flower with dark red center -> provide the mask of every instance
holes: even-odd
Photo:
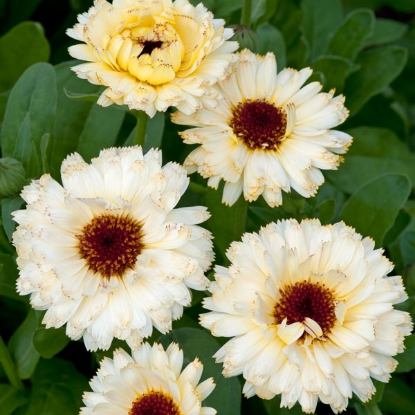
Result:
[[[269,103],[263,100],[247,100],[237,105],[233,112],[232,118],[229,124],[233,130],[234,134],[240,138],[246,146],[253,150],[257,149],[266,150],[276,150],[284,137],[287,126],[287,115],[282,109],[278,108],[274,105]]]
[[[172,121],[178,124],[197,127],[180,133],[186,144],[200,144],[187,157],[184,164],[189,173],[197,172],[208,179],[208,185],[217,189],[221,179],[225,182],[222,201],[230,206],[242,195],[250,202],[262,195],[268,204],[273,207],[282,204],[282,191],[288,192],[293,189],[304,197],[313,197],[324,180],[321,169],[337,169],[342,157],[338,155],[346,152],[353,139],[346,133],[330,129],[342,123],[348,115],[343,96],[334,97],[334,89],[328,93],[320,92],[322,85],[316,81],[303,86],[312,72],[309,67],[298,71],[287,67],[277,74],[275,57],[271,52],[264,56],[256,55],[246,49],[241,52],[233,74],[225,80],[218,82],[217,89],[225,97],[215,106],[206,107],[189,116],[180,110],[172,114]]]
[[[143,395],[138,397],[133,403],[131,408],[128,413],[128,415],[181,415],[177,405],[170,396],[162,392],[153,390]]]
[[[133,348],[139,347],[143,339],[151,335],[153,326],[164,333],[171,329],[172,321],[181,317],[184,306],[189,305],[191,300],[190,288],[205,291],[210,281],[203,275],[213,259],[212,245],[210,233],[197,225],[210,217],[204,207],[174,209],[189,182],[185,169],[174,163],[161,166],[161,152],[152,150],[144,156],[140,147],[103,150],[89,165],[77,154],[69,156],[62,164],[62,186],[46,174],[23,189],[22,196],[27,203],[26,209],[14,212],[14,219],[19,225],[13,236],[18,255],[17,261],[20,271],[17,287],[19,294],[30,294],[32,307],[46,311],[43,321],[47,327],[59,327],[67,323],[66,333],[74,340],[83,336],[87,349],[108,349],[114,337],[125,340]]]
[[[107,415],[216,415],[216,410],[210,407],[202,406],[202,402],[213,390],[215,386],[212,377],[198,384],[203,370],[203,364],[197,359],[192,362],[182,371],[183,359],[183,353],[175,343],[171,343],[165,351],[161,345],[156,343],[152,346],[145,342],[141,348],[133,352],[131,356],[122,349],[115,350],[113,359],[104,358],[96,375],[90,382],[93,392],[85,392],[83,396],[85,407],[81,408],[80,415],[93,415],[103,413]]]
[[[244,234],[241,242],[233,242],[227,253],[231,265],[227,268],[219,266],[215,267],[215,280],[211,285],[212,296],[204,299],[204,307],[211,311],[200,316],[200,323],[216,336],[233,337],[214,354],[217,362],[223,362],[223,376],[243,375],[246,381],[243,391],[247,398],[255,394],[267,400],[281,394],[281,405],[291,408],[298,400],[304,412],[313,413],[319,399],[330,406],[335,413],[345,410],[353,393],[362,401],[368,401],[376,390],[371,378],[384,382],[388,381],[397,364],[393,356],[403,351],[403,339],[411,333],[412,323],[409,313],[393,309],[393,305],[407,299],[400,276],[387,276],[393,266],[382,254],[382,249],[374,250],[374,240],[363,238],[343,223],[322,226],[318,220],[304,220],[300,223],[292,219],[269,224],[257,234]]]
[[[129,215],[123,216],[105,213],[97,217],[94,217],[91,222],[85,225],[80,234],[76,235],[79,241],[79,248],[80,256],[87,262],[87,266],[93,271],[107,278],[114,276],[122,278],[127,270],[133,270],[138,256],[143,248],[140,235],[141,228],[137,220],[136,220]]]
[[[334,325],[336,319],[335,312],[335,306],[333,296],[330,290],[324,287],[324,284],[315,283],[311,283],[307,281],[302,281],[288,286],[284,289],[280,289],[281,298],[275,306],[274,311],[275,324],[281,324],[286,319],[288,325],[298,322],[304,323],[306,332],[311,331],[311,335],[315,337],[326,337]],[[321,330],[317,335],[307,324],[308,319],[312,320],[320,326]]]

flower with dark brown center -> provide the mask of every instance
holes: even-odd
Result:
[[[298,322],[303,323],[307,317],[318,323],[322,330],[324,335],[328,334],[333,326],[335,321],[335,306],[332,293],[323,285],[303,281],[296,283],[292,286],[285,287],[284,291],[280,289],[281,299],[275,306],[274,311],[274,316],[276,324],[280,324],[286,317],[288,325]]]
[[[87,265],[96,273],[100,273],[103,277],[108,278],[112,276],[116,276],[121,278],[128,269],[133,269],[137,258],[141,251],[140,234],[141,229],[139,223],[129,215],[123,215],[103,214],[93,218],[89,224],[85,225],[81,234],[77,235],[79,242],[79,250],[81,257],[87,261]]]
[[[259,100],[252,100],[248,99],[240,103],[233,111],[233,115],[229,124],[233,130],[234,134],[243,141],[245,145],[251,149],[272,150],[276,150],[284,137],[287,125],[287,114],[281,109],[263,99]]]
[[[131,409],[129,410],[128,415],[181,415],[181,414],[177,405],[173,400],[171,396],[159,391],[151,391],[144,395],[140,396],[134,401]]]

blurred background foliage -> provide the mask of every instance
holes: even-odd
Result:
[[[247,217],[239,212],[238,205],[229,208],[221,204],[221,192],[206,188],[205,180],[193,174],[190,186],[180,203],[184,205],[206,205],[213,216],[205,225],[215,234],[216,263],[227,265],[225,252],[231,241],[236,240],[246,231],[258,231],[261,226],[277,219],[318,217],[323,224],[343,220],[365,236],[371,236],[395,265],[395,273],[403,275],[410,299],[399,307],[415,315],[415,196],[415,4],[414,0],[259,0],[253,1],[249,28],[240,26],[243,0],[204,0],[204,5],[236,30],[235,38],[241,45],[261,54],[271,51],[276,54],[279,70],[287,66],[299,69],[308,66],[314,70],[311,80],[319,80],[327,91],[335,87],[337,93],[345,94],[350,117],[339,129],[352,134],[354,141],[339,170],[324,172],[326,180],[315,198],[305,199],[295,194],[284,194],[282,207],[272,209],[261,199],[249,205]],[[1,205],[0,260],[0,415],[77,414],[82,403],[81,397],[101,358],[111,352],[87,353],[83,342],[69,342],[64,328],[46,330],[41,323],[43,312],[31,310],[28,297],[20,297],[15,290],[17,272],[14,249],[10,242],[14,227],[10,213],[23,205],[19,194],[23,185],[47,172],[59,181],[60,163],[70,152],[78,151],[87,161],[98,154],[101,148],[132,144],[136,120],[127,108],[100,107],[94,103],[102,88],[77,78],[70,68],[76,63],[70,60],[67,49],[74,42],[64,32],[75,24],[77,14],[86,11],[92,2],[88,0],[0,0],[0,147],[0,197]],[[241,398],[241,378],[223,379],[220,366],[210,358],[224,340],[212,337],[197,324],[203,293],[194,293],[193,303],[166,337],[156,332],[151,339],[167,344],[174,339],[185,350],[186,362],[198,356],[205,365],[204,377],[214,376],[218,386],[206,403],[216,408],[219,415],[257,414],[262,415],[301,414],[300,408],[280,409],[278,397],[270,401]],[[400,365],[388,385],[376,383],[379,392],[369,404],[364,405],[356,399],[351,402],[347,414],[387,414],[406,415],[415,413],[415,335],[405,340],[406,351],[397,357]],[[162,147],[165,162],[172,160],[182,162],[190,151],[177,134],[179,127],[171,123],[169,114],[159,113],[148,123],[144,148]],[[317,414],[331,414],[331,409],[319,403]],[[116,341],[112,348],[126,344]]]

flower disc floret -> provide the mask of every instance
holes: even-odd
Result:
[[[71,57],[88,62],[72,67],[78,76],[94,84],[107,86],[97,102],[101,105],[106,106],[113,104],[126,105],[131,109],[143,110],[152,117],[156,111],[164,111],[171,106],[175,106],[186,113],[191,113],[200,108],[203,102],[212,105],[216,102],[217,91],[211,88],[217,81],[226,77],[230,70],[230,65],[235,59],[233,53],[238,47],[237,42],[227,41],[233,34],[232,29],[225,29],[223,20],[217,19],[201,4],[195,7],[185,0],[114,0],[112,4],[104,0],[95,0],[93,6],[85,13],[78,16],[78,23],[66,32],[69,36],[82,42],[69,48]]]
[[[151,150],[143,156],[141,147],[133,147],[105,149],[89,165],[77,153],[67,157],[61,165],[62,186],[47,174],[24,188],[22,196],[27,203],[26,208],[13,213],[14,219],[19,225],[12,237],[18,254],[17,261],[20,273],[17,283],[17,291],[23,295],[30,294],[31,305],[36,309],[47,310],[43,320],[47,327],[60,327],[66,323],[66,333],[72,340],[83,337],[87,348],[92,350],[109,348],[114,337],[125,340],[133,348],[139,347],[143,338],[151,335],[153,326],[165,333],[171,329],[172,321],[181,317],[184,306],[190,305],[191,297],[190,289],[205,290],[210,283],[204,274],[213,260],[211,233],[197,225],[210,217],[205,207],[175,208],[189,181],[185,169],[173,162],[161,167],[161,151]]]
[[[242,374],[246,381],[242,392],[248,397],[256,395],[267,400],[281,394],[281,406],[290,408],[298,401],[305,413],[314,413],[318,400],[330,405],[335,414],[345,410],[353,393],[365,403],[374,395],[375,389],[372,379],[387,383],[398,363],[393,357],[404,350],[403,340],[412,332],[412,322],[409,313],[394,309],[394,305],[407,299],[401,276],[387,276],[393,267],[383,254],[383,250],[374,248],[374,240],[363,237],[342,222],[331,225],[322,226],[318,220],[304,220],[300,223],[292,219],[269,224],[257,233],[245,233],[241,242],[233,242],[226,253],[231,264],[228,268],[215,266],[215,279],[210,288],[212,296],[204,299],[203,306],[211,311],[200,316],[201,325],[210,330],[214,336],[233,337],[214,354],[217,361],[223,363],[223,374],[227,377]]]
[[[344,106],[345,97],[341,95],[334,97],[334,89],[326,93],[320,92],[323,86],[317,81],[303,86],[312,73],[310,67],[299,71],[287,68],[278,73],[275,57],[271,52],[261,57],[246,49],[239,53],[233,74],[217,84],[216,88],[223,97],[214,108],[206,107],[191,115],[178,111],[172,114],[172,121],[178,124],[197,127],[180,132],[186,144],[199,144],[187,157],[184,164],[189,173],[197,172],[208,180],[208,185],[217,189],[221,179],[225,182],[222,201],[229,205],[234,204],[241,194],[250,202],[255,201],[261,194],[271,207],[282,204],[282,191],[289,192],[293,189],[304,197],[313,197],[324,180],[321,170],[336,169],[342,160],[340,155],[346,152],[352,140],[348,134],[332,129],[342,123],[348,116],[348,111]]]
[[[145,342],[141,347],[130,355],[122,349],[115,349],[113,359],[106,357],[102,360],[96,376],[89,382],[93,392],[85,392],[83,396],[85,407],[81,408],[80,415],[90,415],[104,413],[108,415],[215,415],[217,411],[213,408],[202,406],[202,402],[213,390],[215,386],[213,378],[209,378],[199,383],[203,369],[203,365],[197,358],[182,370],[183,360],[183,353],[175,343],[171,343],[165,351],[161,345],[156,343],[151,346]]]

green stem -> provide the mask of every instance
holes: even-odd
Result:
[[[251,19],[251,10],[252,0],[244,0],[242,11],[241,21],[240,23],[245,26],[250,27]]]
[[[24,390],[24,386],[22,382],[17,373],[16,368],[14,364],[7,348],[1,336],[0,337],[0,363],[3,367],[5,373],[11,385],[15,388],[19,390]]]
[[[134,111],[137,120],[136,131],[135,135],[134,142],[135,145],[139,145],[143,147],[145,139],[147,123],[149,117],[148,116],[144,111]]]
[[[230,240],[235,241],[240,240],[242,234],[246,231],[246,227],[247,213],[249,202],[245,200],[242,193],[238,200],[232,208],[234,211],[233,220],[232,239]]]

